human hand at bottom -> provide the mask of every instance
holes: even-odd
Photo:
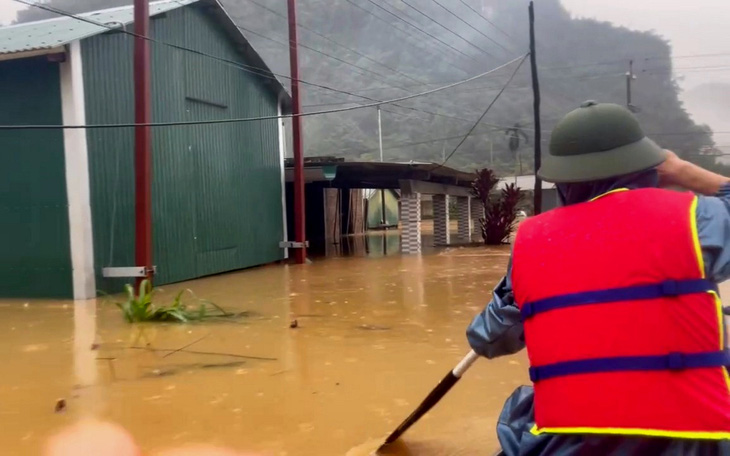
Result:
[[[142,452],[128,432],[119,426],[108,423],[91,421],[78,424],[64,430],[50,439],[43,456],[143,456]],[[155,456],[257,456],[251,453],[241,453],[230,450],[208,446],[189,446],[183,448],[167,450],[155,453]]]

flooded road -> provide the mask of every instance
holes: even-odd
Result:
[[[169,302],[177,291],[189,286],[199,296],[235,312],[250,312],[246,318],[233,322],[212,322],[188,325],[126,324],[112,302],[99,299],[98,303],[0,301],[0,341],[3,356],[0,371],[0,440],[4,445],[2,454],[37,455],[49,434],[86,416],[110,420],[128,428],[148,452],[191,442],[211,443],[275,455],[366,455],[378,447],[385,435],[401,422],[449,370],[469,351],[463,332],[475,313],[481,310],[506,266],[508,250],[466,247],[421,257],[345,258],[318,261],[306,267],[272,266],[165,287],[159,302]],[[477,363],[452,392],[414,428],[391,454],[491,454],[496,448],[495,421],[505,399],[515,387],[528,381],[524,356]],[[54,410],[60,398],[66,403],[57,414]],[[299,327],[289,328],[294,319]]]

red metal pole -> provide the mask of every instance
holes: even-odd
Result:
[[[300,243],[300,247],[295,250],[295,259],[297,264],[305,264],[306,258],[305,198],[304,165],[302,134],[302,122],[299,116],[301,109],[299,82],[298,39],[296,13],[296,0],[288,0],[289,37],[290,41],[290,62],[292,103],[294,174],[294,205],[295,231],[294,236],[295,242]]]
[[[145,266],[147,278],[151,280],[152,272],[152,220],[151,197],[152,164],[151,151],[151,134],[150,127],[138,125],[135,129],[135,259],[135,266]],[[147,0],[134,0],[134,21],[135,33],[140,36],[135,37],[134,46],[134,77],[135,99],[135,124],[149,124],[151,120],[151,107],[150,94],[151,90],[150,51],[149,41],[143,38],[149,36],[149,8]],[[141,282],[144,278],[138,278],[137,283]]]

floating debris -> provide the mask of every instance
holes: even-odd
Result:
[[[65,399],[61,398],[62,399],[58,399],[55,405],[54,410],[55,413],[61,413],[66,411],[67,407],[67,403]]]
[[[299,327],[299,325],[298,320],[294,319],[290,324],[290,328],[292,329],[295,329]]]
[[[391,327],[374,325],[364,324],[357,326],[357,329],[371,331],[385,331],[393,329]]]

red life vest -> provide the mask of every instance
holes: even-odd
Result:
[[[519,230],[514,247],[512,277],[515,299],[522,311],[526,346],[531,366],[530,373],[535,389],[535,433],[618,434],[698,439],[730,439],[730,379],[725,366],[729,365],[722,309],[715,284],[705,279],[704,265],[697,233],[695,213],[697,201],[693,194],[654,189],[612,192],[590,202],[557,209],[524,221]]]

